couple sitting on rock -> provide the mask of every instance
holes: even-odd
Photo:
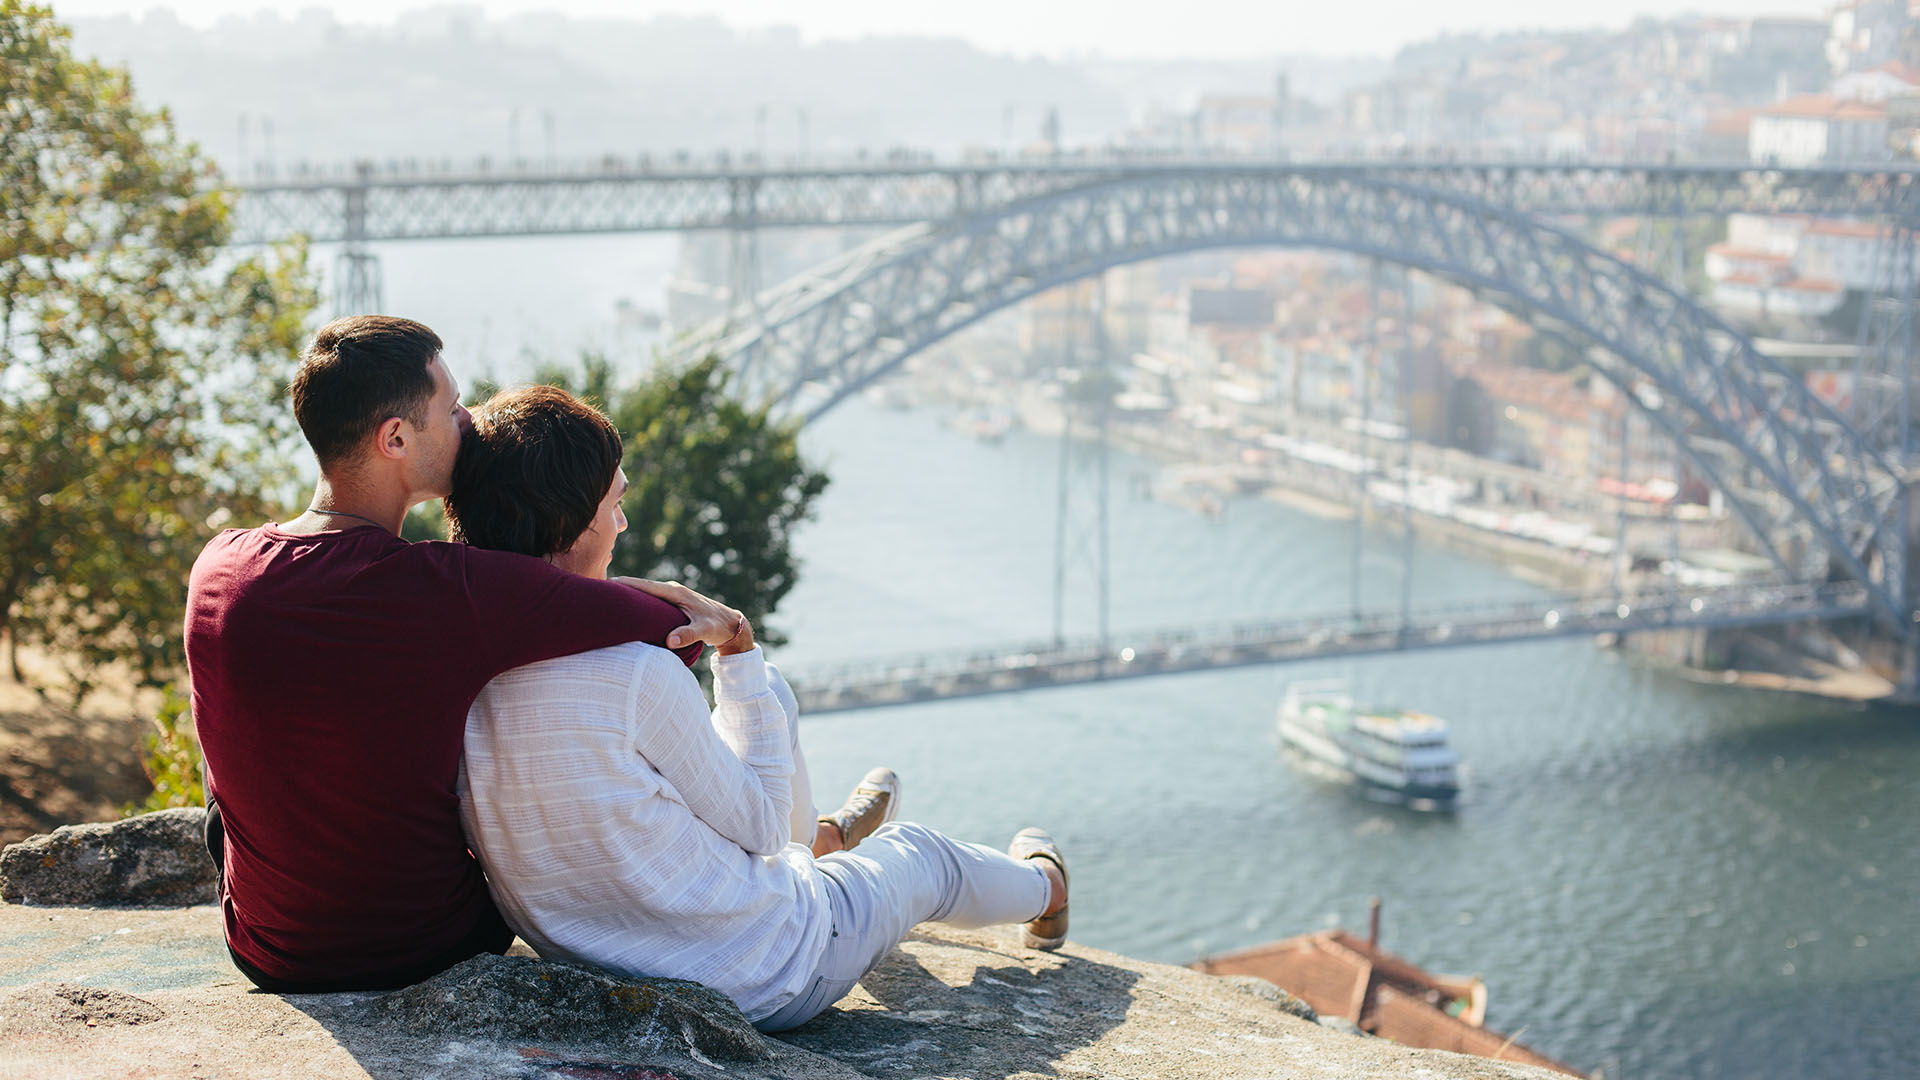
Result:
[[[322,469],[313,504],[293,520],[215,536],[192,569],[186,625],[193,711],[207,766],[208,844],[220,869],[226,937],[235,966],[262,989],[286,993],[390,988],[418,981],[480,952],[503,952],[518,932],[543,956],[592,963],[624,974],[695,979],[728,994],[762,1030],[796,1027],[838,1000],[919,921],[975,926],[1025,921],[1028,946],[1057,948],[1066,933],[1066,877],[1058,847],[1040,830],[1023,830],[1006,854],[898,821],[899,785],[890,770],[874,769],[838,813],[816,817],[798,740],[796,700],[738,612],[677,585],[606,577],[616,536],[625,529],[621,438],[604,416],[561,390],[539,387],[503,392],[468,414],[431,330],[410,320],[365,316],[333,321],[308,346],[292,386],[293,409]],[[443,496],[456,543],[406,543],[396,534],[410,506]],[[705,645],[714,647],[712,714],[689,667]]]

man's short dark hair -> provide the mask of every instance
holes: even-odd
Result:
[[[451,539],[476,546],[542,557],[568,550],[593,521],[621,466],[622,439],[607,416],[564,390],[549,386],[533,386],[499,392],[472,411],[473,430],[463,441],[455,466],[452,491],[445,501]]]
[[[429,328],[412,320],[388,316],[360,315],[335,320],[322,327],[305,350],[290,388],[296,420],[324,469],[349,457],[387,418],[402,417],[417,427],[424,426],[426,405],[435,388],[428,366],[442,349],[442,340]]]

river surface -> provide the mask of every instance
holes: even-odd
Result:
[[[1576,640],[1210,672],[814,717],[802,729],[823,802],[878,763],[902,773],[907,816],[967,838],[1001,845],[1023,825],[1044,824],[1062,842],[1073,871],[1072,937],[1088,945],[1173,964],[1335,924],[1364,932],[1369,896],[1384,900],[1382,945],[1434,971],[1481,974],[1491,987],[1488,1023],[1563,1061],[1611,1077],[1912,1077],[1920,1071],[1920,725],[1913,712],[1854,708],[1699,683]],[[1057,442],[1017,432],[995,447],[943,427],[939,410],[884,411],[856,398],[807,429],[802,443],[833,481],[798,540],[802,578],[772,621],[794,640],[775,657],[798,679],[812,663],[1045,638],[1051,633]],[[1342,611],[1349,601],[1354,528],[1259,499],[1235,500],[1221,522],[1128,495],[1128,475],[1151,464],[1116,455],[1112,499],[1112,624],[1117,630]],[[673,250],[658,240],[392,245],[385,272],[391,309],[426,318],[448,338],[456,375],[515,376],[517,357],[619,341],[607,311],[620,295],[652,302]],[[1453,815],[1424,815],[1370,802],[1289,766],[1274,731],[1275,704],[1291,679],[1346,678],[1360,697],[1446,716],[1470,773],[1468,798]],[[1414,553],[1415,604],[1528,595],[1536,588],[1487,563],[1423,546]],[[1390,531],[1365,534],[1360,565],[1369,606],[1398,603],[1400,537]],[[1084,578],[1068,600],[1070,631],[1091,629],[1095,603]]]

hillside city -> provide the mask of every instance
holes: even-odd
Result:
[[[897,405],[925,397],[970,407],[955,423],[994,439],[1011,424],[1059,432],[1069,384],[1095,366],[1119,380],[1110,435],[1142,451],[1212,466],[1175,469],[1135,485],[1143,492],[1218,514],[1234,492],[1277,486],[1336,516],[1361,501],[1373,515],[1411,508],[1423,521],[1510,555],[1508,540],[1525,537],[1529,562],[1549,580],[1583,586],[1637,572],[1642,580],[1717,586],[1770,572],[1699,472],[1575,347],[1471,293],[1389,266],[1380,278],[1358,258],[1311,250],[1200,254],[1127,267],[1041,296],[913,360],[914,380],[869,391],[874,400]],[[1290,95],[1285,75],[1268,95],[1202,95],[1189,111],[1149,113],[1108,148],[1229,157],[1451,154],[1465,160],[1615,159],[1812,166],[1885,162],[1912,155],[1920,98],[1920,24],[1902,3],[1864,2],[1839,6],[1830,20],[1694,18],[1638,24],[1620,33],[1436,42],[1401,54],[1394,77],[1319,103]],[[1580,224],[1595,247],[1683,285],[1844,415],[1895,390],[1860,367],[1863,318],[1902,243],[1879,225],[1840,220],[1740,214],[1683,229],[1632,216]],[[666,314],[669,326],[689,329],[722,312],[729,248],[718,238],[689,240]],[[761,241],[763,281],[776,281],[829,257],[851,241],[825,233]],[[1026,154],[1072,152],[1043,140]]]
[[[894,39],[805,43],[791,29],[734,30],[712,19],[664,17],[641,23],[527,14],[490,19],[476,7],[445,6],[401,13],[389,27],[346,26],[318,8],[289,19],[267,12],[194,31],[167,14],[76,21],[76,45],[121,63],[240,177],[300,176],[362,158],[383,169],[520,168],[593,159],[643,168],[717,162],[793,164],[867,157],[983,161],[1114,153],[1302,160],[1360,158],[1702,162],[1811,167],[1911,160],[1920,141],[1920,25],[1904,0],[1852,0],[1822,18],[1644,18],[1620,30],[1447,36],[1406,47],[1390,60],[1284,56],[1271,65],[1025,60],[989,55],[957,41]],[[1119,268],[1006,311],[914,359],[910,378],[873,389],[888,404],[931,398],[967,408],[954,422],[995,439],[1012,424],[1059,432],[1069,384],[1096,366],[1117,382],[1110,434],[1158,457],[1214,463],[1138,479],[1137,490],[1217,514],[1233,493],[1272,486],[1332,514],[1410,510],[1475,542],[1523,538],[1542,575],[1580,587],[1637,573],[1677,584],[1729,584],[1770,570],[1701,474],[1575,347],[1488,301],[1435,280],[1331,252],[1206,253]],[[1865,221],[1739,215],[1682,228],[1633,216],[1575,224],[1597,248],[1685,288],[1843,413],[1884,405],[1895,388],[1861,363],[1868,320],[1901,242]],[[637,349],[723,314],[739,276],[727,236],[688,234],[664,301],[639,296],[609,316]],[[750,279],[769,287],[874,236],[845,229],[763,233]],[[305,100],[269,79],[265,96],[238,96],[220,82],[283,63],[315,72]],[[358,79],[405,54],[412,75],[396,82]]]

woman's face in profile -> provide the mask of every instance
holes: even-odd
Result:
[[[628,523],[620,504],[628,488],[628,482],[624,469],[620,469],[598,507],[592,522],[567,551],[555,559],[556,565],[582,576],[604,579],[607,575],[616,537],[627,529]]]

